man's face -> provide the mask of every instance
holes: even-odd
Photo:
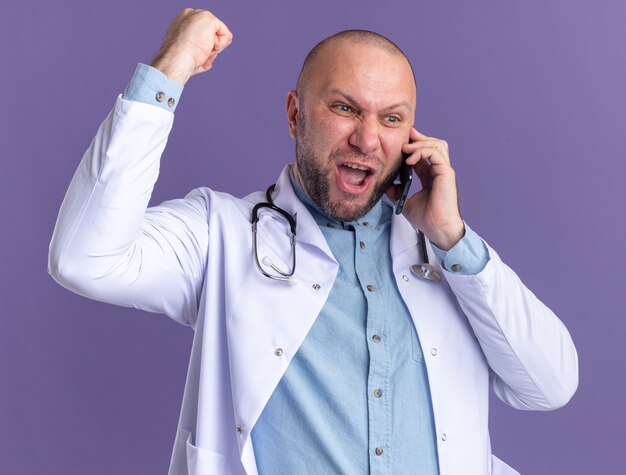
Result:
[[[395,177],[402,160],[401,147],[408,139],[414,116],[415,98],[415,85],[410,67],[404,58],[379,47],[343,40],[325,48],[315,60],[309,76],[300,92],[301,98],[293,91],[287,105],[296,145],[296,165],[294,169],[296,177],[315,203],[331,217],[344,221],[355,220],[369,211],[380,198]]]

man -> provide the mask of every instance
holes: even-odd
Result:
[[[274,188],[239,199],[208,189],[193,190],[187,197],[146,210],[181,88],[192,75],[208,71],[233,38],[226,25],[207,11],[186,10],[175,18],[151,67],[142,64],[88,149],[73,179],[61,209],[50,250],[49,271],[59,283],[88,297],[165,314],[194,328],[194,342],[169,474],[357,474],[366,473],[470,475],[517,473],[491,454],[488,430],[488,387],[513,408],[546,410],[560,407],[572,397],[577,385],[577,355],[566,328],[463,221],[458,210],[455,178],[445,141],[423,135],[413,128],[416,90],[410,63],[394,44],[374,32],[344,31],[316,45],[305,61],[295,90],[288,93],[286,106],[290,133],[296,142],[296,164],[286,167]],[[409,198],[400,217],[393,214],[397,193],[393,182],[405,155],[423,187]],[[425,233],[440,282],[423,280],[410,271],[413,264],[426,261],[416,229]],[[288,219],[295,220],[295,245],[291,246]],[[252,215],[258,216],[254,235],[250,230]]]

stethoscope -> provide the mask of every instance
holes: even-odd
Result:
[[[255,205],[252,211],[252,220],[253,248],[256,263],[262,274],[271,279],[294,284],[295,282],[292,278],[295,271],[296,265],[296,248],[295,244],[296,228],[296,222],[292,215],[283,209],[275,205],[271,196],[276,184],[272,184],[266,191],[266,202],[260,202]],[[278,275],[272,275],[266,271],[259,261],[257,239],[257,224],[259,221],[259,210],[264,208],[269,209],[278,213],[286,220],[289,225],[290,231],[290,244],[291,248],[292,262],[290,271],[284,271],[275,265],[268,256],[263,257],[262,263],[272,268]]]
[[[273,280],[289,283],[297,283],[292,277],[295,271],[296,265],[296,247],[295,243],[296,231],[296,223],[294,217],[283,209],[275,205],[272,198],[272,194],[275,188],[275,184],[273,184],[266,190],[266,201],[257,203],[253,208],[251,221],[253,240],[253,251],[256,264],[263,275]],[[291,264],[290,270],[286,271],[274,264],[270,258],[266,256],[259,260],[257,241],[257,225],[259,221],[259,211],[264,208],[277,212],[286,220],[290,228]],[[432,281],[439,281],[441,277],[434,267],[430,264],[427,251],[425,235],[422,231],[418,230],[418,235],[423,263],[412,265],[410,269],[412,274],[425,280]],[[262,264],[272,269],[276,274],[272,274],[266,271]]]
[[[412,274],[423,279],[431,281],[439,281],[441,278],[441,276],[429,262],[428,254],[427,252],[426,241],[424,233],[420,230],[418,230],[418,238],[420,242],[420,249],[422,257],[424,262],[420,264],[416,264],[412,265],[410,269]]]

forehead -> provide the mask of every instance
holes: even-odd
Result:
[[[384,105],[388,103],[406,102],[414,108],[415,100],[415,83],[410,65],[403,55],[389,48],[366,42],[357,42],[350,40],[338,40],[324,46],[310,66],[309,76],[304,94],[324,95],[341,92],[368,102],[374,105]]]

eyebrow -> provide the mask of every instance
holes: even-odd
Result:
[[[328,95],[337,95],[342,96],[345,100],[358,106],[360,105],[357,100],[356,100],[348,94],[338,89],[331,89],[328,93]],[[407,108],[410,112],[411,107],[409,103],[405,101],[402,101],[395,103],[385,107],[383,110],[387,111],[396,109],[401,108]]]

